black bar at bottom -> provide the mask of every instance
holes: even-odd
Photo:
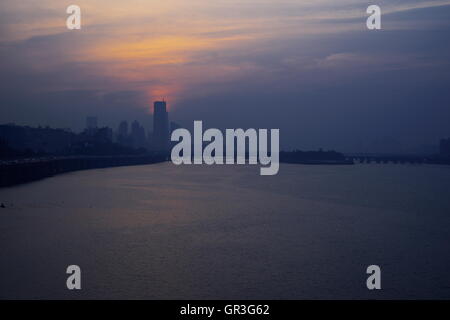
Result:
[[[4,314],[9,311],[16,316],[21,315],[36,317],[38,315],[55,315],[60,319],[77,317],[81,318],[111,314],[118,319],[123,318],[130,319],[138,317],[144,319],[259,319],[310,319],[318,317],[339,317],[364,319],[368,318],[375,319],[382,319],[397,314],[403,317],[411,315],[424,318],[437,314],[446,315],[450,309],[450,300],[442,301],[369,301],[365,300],[345,301],[330,301],[263,300],[253,301],[249,300],[201,301],[187,301],[182,300],[174,301],[142,301],[116,301],[112,300],[104,301],[97,300],[89,301],[0,301],[0,308]]]

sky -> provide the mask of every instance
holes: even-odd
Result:
[[[203,120],[204,127],[229,128],[279,128],[282,149],[333,149],[349,152],[386,151],[418,152],[436,146],[439,139],[450,136],[450,1],[394,0],[239,0],[126,0],[39,0],[1,0],[0,8],[0,122],[68,128],[79,131],[84,128],[86,115],[98,116],[100,124],[115,128],[122,119],[130,121],[137,119],[147,129],[151,128],[152,101],[163,99],[167,100],[171,120],[189,128],[195,120]],[[66,26],[66,8],[73,3],[81,7],[81,30],[68,30]],[[373,4],[380,5],[382,13],[382,30],[367,30],[367,7]]]

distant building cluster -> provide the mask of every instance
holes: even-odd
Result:
[[[137,152],[143,153],[148,152],[168,153],[170,144],[170,132],[180,126],[173,122],[169,122],[166,101],[154,101],[153,130],[146,132],[145,127],[135,120],[129,124],[126,120],[120,121],[116,131],[108,127],[100,127],[98,118],[94,116],[87,116],[86,121],[86,126],[83,132],[76,134],[67,129],[55,129],[47,127],[39,127],[35,128],[10,124],[0,125],[0,150],[1,156],[19,156],[37,154],[125,154]]]
[[[155,101],[153,107],[153,131],[146,132],[145,128],[136,120],[130,123],[128,121],[124,120],[120,122],[116,131],[106,127],[104,128],[98,128],[98,121],[97,117],[89,116],[86,119],[86,128],[84,132],[87,136],[93,137],[96,139],[107,139],[120,145],[136,149],[145,149],[150,151],[163,152],[168,152],[170,143],[170,132],[180,127],[176,122],[169,122],[169,117],[167,109],[167,105],[165,101]]]
[[[64,129],[55,129],[48,127],[39,127],[35,128],[26,126],[18,126],[14,124],[6,124],[4,125],[0,125],[0,149],[4,157],[9,155],[14,156],[18,151],[19,155],[26,154],[40,153],[41,154],[60,154],[65,153],[68,148],[76,142],[76,135],[68,130]]]
[[[111,132],[112,137],[112,141],[124,146],[131,147],[136,149],[143,148],[150,151],[163,152],[168,152],[170,143],[170,132],[177,128],[181,128],[176,122],[169,122],[169,117],[167,109],[167,105],[165,101],[155,101],[153,108],[153,131],[146,132],[145,128],[136,119],[129,125],[128,121],[124,120],[120,122],[116,132]],[[92,117],[88,117],[86,121],[86,130],[89,131],[93,124],[97,122],[95,117],[95,122]]]

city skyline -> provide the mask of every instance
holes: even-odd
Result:
[[[382,30],[367,30],[366,25],[368,2],[346,0],[337,4],[328,0],[314,1],[280,1],[252,0],[244,4],[233,1],[196,1],[193,5],[177,0],[166,3],[133,0],[129,6],[116,1],[77,2],[82,11],[82,26],[80,30],[67,30],[65,4],[48,0],[39,5],[20,6],[11,1],[2,1],[0,50],[1,64],[0,115],[3,123],[14,122],[21,125],[61,127],[82,131],[86,115],[97,115],[104,125],[115,127],[124,119],[131,121],[136,119],[145,124],[152,122],[152,101],[166,99],[172,116],[179,123],[188,125],[199,119],[212,127],[278,127],[282,133],[282,148],[287,149],[314,149],[318,147],[356,152],[368,141],[373,145],[400,145],[406,150],[429,148],[442,138],[450,136],[446,119],[450,116],[449,65],[450,1],[377,1],[382,10]]]

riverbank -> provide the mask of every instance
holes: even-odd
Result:
[[[15,160],[0,162],[0,187],[6,187],[29,182],[39,180],[48,177],[63,173],[82,170],[102,168],[124,166],[149,164],[163,162],[167,160],[164,155],[125,155],[123,156],[83,156],[61,157],[53,157]]]

